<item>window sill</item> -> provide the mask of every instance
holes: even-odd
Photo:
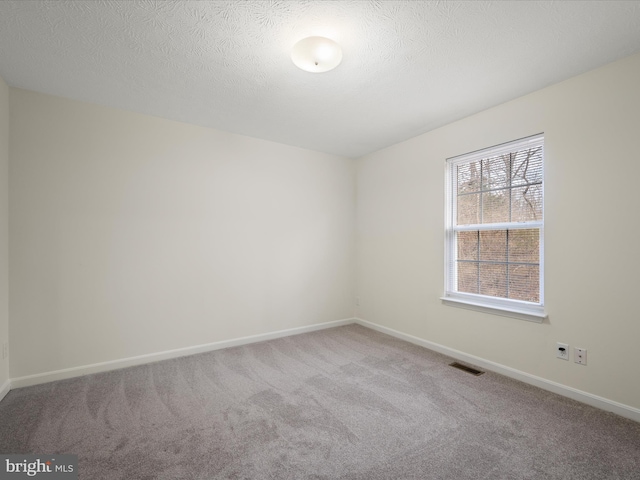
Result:
[[[450,296],[440,297],[444,305],[467,309],[481,312],[491,314],[509,317],[537,323],[542,323],[549,316],[544,312],[544,307],[538,306],[528,306],[525,308],[520,308],[508,306],[496,305],[492,305],[464,298],[459,298]]]

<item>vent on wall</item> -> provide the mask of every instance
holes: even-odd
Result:
[[[453,367],[464,371],[473,375],[478,376],[486,372],[484,372],[468,366],[461,364],[457,362],[452,362],[454,363],[448,364]]]

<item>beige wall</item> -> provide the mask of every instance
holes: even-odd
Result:
[[[7,339],[7,117],[10,125],[10,283],[11,378],[352,317],[352,297],[359,296],[358,317],[517,370],[640,409],[640,386],[636,380],[636,344],[640,331],[634,298],[637,294],[640,250],[636,248],[640,168],[635,140],[640,129],[640,56],[634,56],[367,156],[355,161],[203,128],[5,87],[0,81],[0,269],[0,337]],[[549,318],[543,325],[441,305],[443,290],[444,167],[446,158],[543,131],[546,139],[546,302]],[[589,349],[587,367],[554,358],[556,341]],[[0,360],[0,388],[6,378],[7,363]]]
[[[636,55],[497,107],[365,157],[357,161],[357,294],[360,298],[359,317],[441,345],[633,407],[640,408],[640,384],[637,373],[640,330],[636,300],[640,283],[640,224],[638,137],[640,133],[640,56]],[[545,235],[546,263],[546,308],[550,319],[540,324],[446,306],[440,302],[444,286],[444,175],[446,158],[541,132],[545,133],[546,168]],[[554,348],[557,341],[588,349],[588,366],[568,362],[555,358]]]
[[[218,131],[11,88],[11,193],[10,202],[11,276],[11,378],[353,317],[355,169],[351,160]]]
[[[9,326],[8,295],[8,208],[9,195],[8,182],[9,148],[9,89],[5,82],[0,77],[0,398],[3,387],[9,379],[9,359],[2,356],[3,345],[8,345]]]

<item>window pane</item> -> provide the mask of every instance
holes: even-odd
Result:
[[[480,194],[461,195],[457,197],[457,224],[459,225],[480,224]]]
[[[515,222],[519,222],[537,220],[542,220],[542,207],[543,203],[542,198],[542,185],[531,185],[523,187],[517,187],[513,189],[512,194],[512,206],[511,204],[512,216],[511,221]]]
[[[462,193],[477,192],[481,190],[480,173],[480,162],[471,162],[463,164],[457,166],[457,190],[459,194]]]
[[[539,230],[535,229],[527,229],[523,230],[509,230],[509,255],[508,262],[519,262],[539,264]]]
[[[542,146],[531,149],[527,149],[516,152],[512,167],[512,186],[535,183],[541,183],[543,179],[542,162]]]
[[[495,231],[480,231],[480,260],[485,261],[492,261],[507,262],[507,235],[506,230],[499,230]]]
[[[507,284],[506,282],[507,266],[503,264],[481,264],[479,269],[480,285],[479,294],[507,298]]]
[[[509,201],[510,189],[488,192],[482,194],[482,223],[484,224],[488,223],[509,222]]]
[[[478,231],[473,231],[471,232],[458,232],[457,246],[458,250],[458,259],[463,260],[478,260]]]
[[[458,291],[461,292],[478,294],[478,264],[474,262],[458,262]]]
[[[537,303],[540,301],[539,294],[539,267],[526,265],[509,265],[509,298]]]
[[[483,190],[501,188],[509,187],[510,169],[510,154],[484,159],[482,163]]]

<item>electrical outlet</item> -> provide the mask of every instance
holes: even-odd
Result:
[[[2,348],[2,359],[6,359],[8,356],[8,343],[3,343]]]
[[[582,365],[586,365],[587,363],[587,350],[583,348],[574,347],[574,362]]]
[[[356,306],[360,306],[360,297],[356,297],[355,300],[355,304]]]
[[[556,357],[565,360],[569,360],[569,345],[567,344],[562,343],[558,342],[557,344],[556,342]]]

